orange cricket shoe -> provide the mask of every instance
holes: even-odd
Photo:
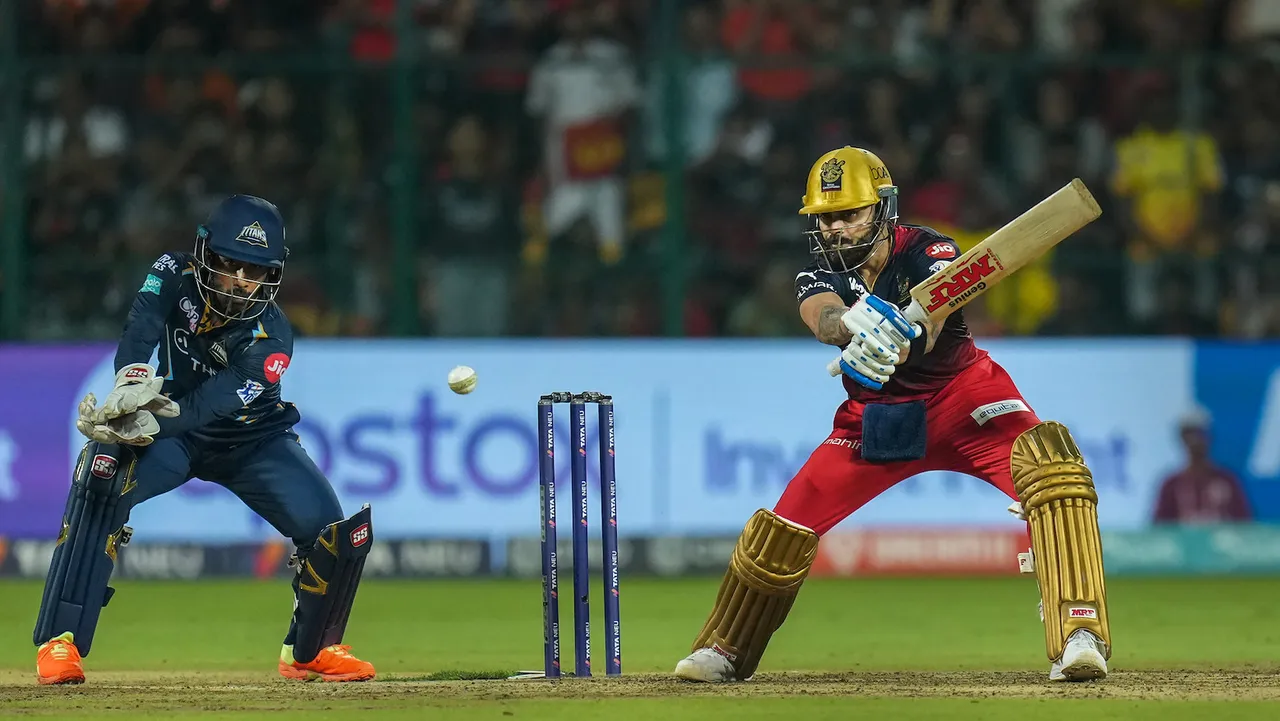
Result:
[[[349,652],[350,645],[332,645],[322,649],[312,661],[304,664],[294,660],[291,645],[283,645],[278,667],[279,673],[286,678],[301,680],[319,680],[333,682],[367,681],[375,678],[375,669],[371,663],[358,659]]]
[[[66,632],[46,642],[38,648],[37,661],[38,682],[43,685],[66,684],[79,684],[85,681],[80,654],[74,643],[74,638],[72,632]]]

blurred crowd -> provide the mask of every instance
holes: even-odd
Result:
[[[965,311],[981,336],[1145,334],[1255,338],[1280,336],[1280,54],[1280,1],[1248,0],[406,0],[17,0],[19,54],[31,62],[23,83],[27,339],[106,338],[116,335],[145,268],[160,252],[190,247],[195,226],[218,198],[233,191],[264,195],[285,211],[291,253],[280,300],[303,335],[377,335],[405,329],[442,336],[659,336],[674,306],[686,336],[780,336],[806,333],[795,311],[792,281],[808,257],[798,205],[811,160],[845,143],[877,151],[902,189],[903,221],[932,226],[968,246],[1073,178],[1082,177],[1104,206],[1104,217]]]

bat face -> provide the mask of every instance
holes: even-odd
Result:
[[[913,303],[906,314],[913,321],[944,318],[1028,263],[1034,260],[1064,239],[1099,217],[1101,210],[1086,187],[1078,178],[1001,228],[951,263],[911,289]]]
[[[998,230],[955,260],[910,290],[912,301],[902,312],[910,322],[940,322],[1006,277],[1042,255],[1055,245],[1101,216],[1101,209],[1083,182],[1077,178]],[[832,377],[841,375],[840,358],[826,366]]]
[[[930,316],[943,309],[950,312],[973,296],[982,292],[1006,273],[1004,266],[993,249],[987,248],[984,252],[972,257],[963,257],[952,263],[912,290],[912,297],[921,304]]]

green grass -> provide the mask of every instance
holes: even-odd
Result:
[[[35,689],[30,632],[42,588],[38,582],[5,581],[0,610],[0,715],[142,718],[266,718],[288,708],[288,698],[306,695],[306,706],[378,718],[563,718],[574,711],[630,719],[826,717],[1023,719],[1037,713],[1067,714],[1074,708],[1106,718],[1175,720],[1206,717],[1206,703],[1219,718],[1280,718],[1280,652],[1280,579],[1114,579],[1109,585],[1115,676],[1104,683],[1066,688],[1043,682],[1047,668],[1034,583],[1028,579],[870,579],[810,581],[764,658],[757,681],[728,687],[675,685],[665,676],[685,653],[710,608],[719,579],[624,579],[622,601],[624,682],[477,682],[541,666],[541,608],[538,582],[508,580],[369,582],[362,587],[345,639],[355,653],[376,663],[381,680],[364,686],[289,685],[274,677],[274,664],[292,605],[287,582],[120,582],[85,663],[90,683],[74,689]],[[1204,676],[1204,694],[1171,670],[1274,674],[1262,693],[1242,688],[1223,704],[1212,677]],[[561,616],[563,664],[572,669],[572,607],[566,600]],[[602,606],[593,598],[595,667],[603,671]],[[888,672],[907,674],[900,681],[876,675]]]
[[[1108,702],[1081,700],[998,699],[981,702],[935,698],[899,699],[821,698],[790,696],[752,699],[750,703],[733,703],[726,699],[702,698],[667,699],[635,698],[601,700],[582,699],[576,700],[533,699],[520,702],[499,701],[483,706],[427,702],[399,708],[355,702],[330,707],[328,717],[343,714],[348,718],[372,717],[381,720],[442,720],[509,719],[515,720],[591,718],[660,721],[683,719],[749,721],[777,721],[781,719],[865,719],[900,721],[951,719],[980,719],[986,721],[1026,721],[1037,718],[1075,718],[1103,721],[1122,719],[1129,721],[1230,721],[1234,719],[1274,719],[1275,705],[1247,701],[1227,707],[1216,702]],[[156,714],[129,712],[128,718],[151,719],[234,719],[238,721],[280,721],[280,711],[226,710],[167,710]],[[87,717],[82,714],[41,714],[37,718],[81,721]]]

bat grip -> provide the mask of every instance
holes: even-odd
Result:
[[[903,316],[910,322],[924,324],[928,321],[929,317],[918,301],[913,298],[911,302],[902,312]]]
[[[828,363],[827,370],[832,377],[837,377],[841,375],[842,371],[840,366],[841,358],[837,356],[837,358]]]

